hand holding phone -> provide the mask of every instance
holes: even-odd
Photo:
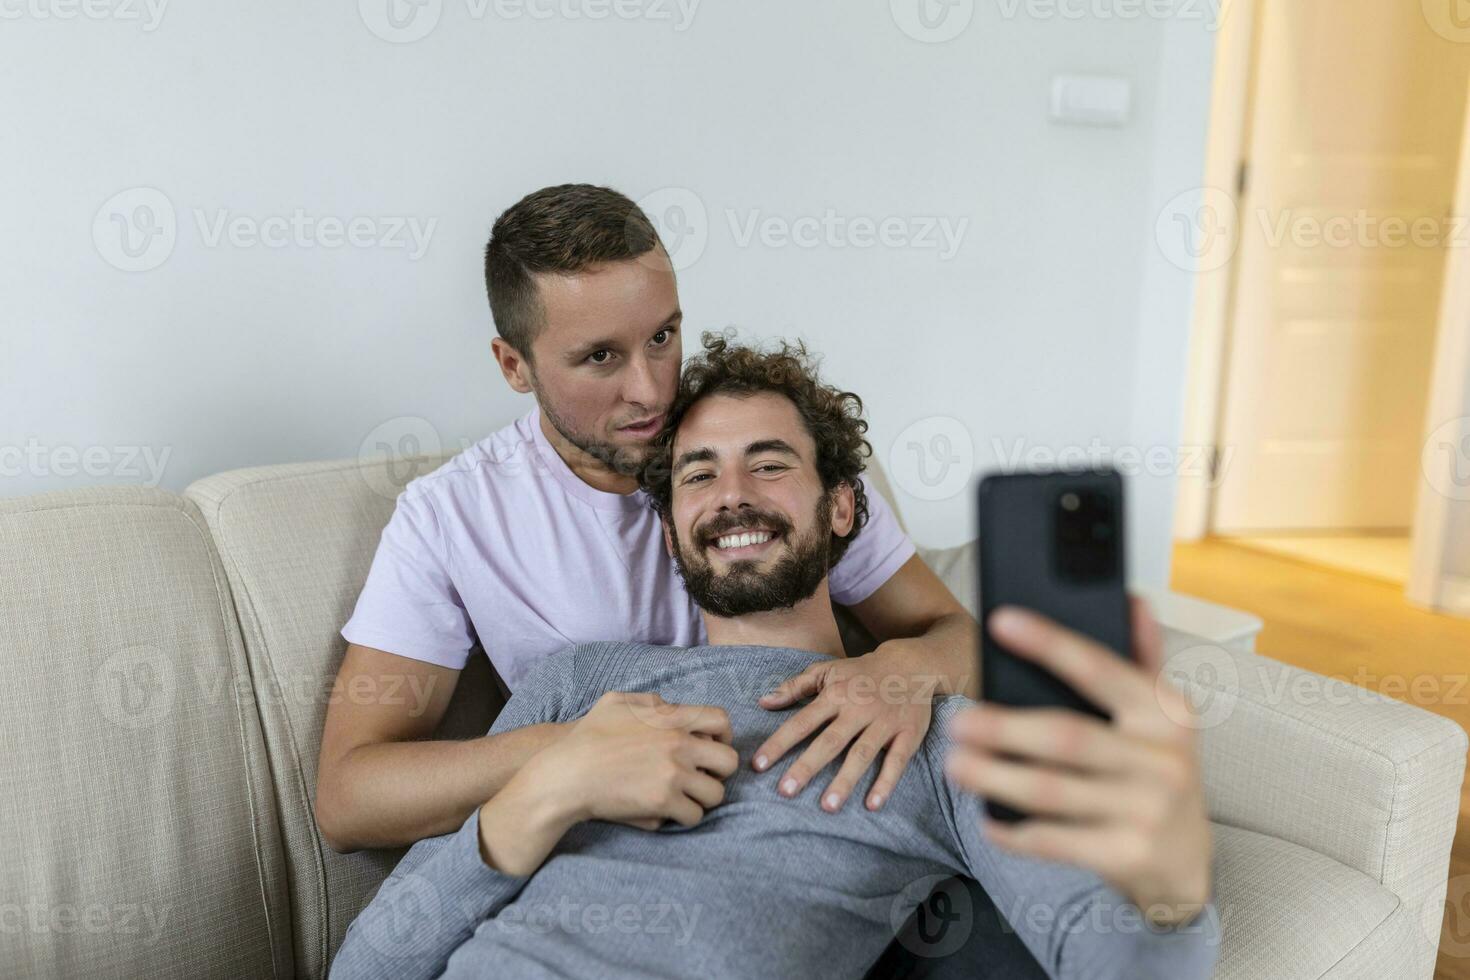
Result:
[[[982,699],[1002,705],[1031,708],[1067,708],[1105,719],[1107,712],[1044,668],[1007,650],[992,634],[988,622],[993,611],[1007,604],[1033,610],[1070,629],[1088,636],[1126,658],[1131,648],[1130,614],[1124,572],[1123,486],[1119,474],[1112,472],[1058,472],[987,476],[978,490],[979,561],[979,607],[981,614],[980,674]],[[1015,821],[1024,816],[1017,809],[987,800],[987,812],[997,819]]]
[[[1161,678],[1163,657],[1161,633],[1141,600],[1133,600],[1134,658],[1124,658],[1099,643],[1038,614],[1013,607],[1002,608],[984,624],[1008,649],[1065,682],[1088,701],[1104,708],[1107,719],[1065,708],[1012,708],[990,703],[971,706],[952,715],[948,729],[953,745],[946,759],[946,777],[957,787],[989,801],[1001,801],[1028,815],[1022,821],[983,820],[985,837],[1002,849],[1042,860],[1067,863],[1094,871],[1125,895],[1156,925],[1178,924],[1194,918],[1211,896],[1212,833],[1206,810],[1191,708],[1183,694]]]
[[[986,801],[986,834],[996,845],[1017,853],[1092,869],[1129,898],[1157,925],[1177,924],[1194,918],[1210,898],[1212,840],[1197,757],[1195,716],[1187,698],[1164,678],[1162,633],[1141,600],[1129,600],[1123,585],[1121,480],[1114,474],[1052,474],[987,478],[981,489],[982,702],[952,716],[946,772],[950,782]]]

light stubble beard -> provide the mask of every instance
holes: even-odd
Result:
[[[572,445],[595,459],[608,469],[622,476],[637,477],[652,454],[651,443],[640,447],[622,446],[577,431],[556,412],[540,387],[533,379],[532,385],[543,413],[556,431]]]

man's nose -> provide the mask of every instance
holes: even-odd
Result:
[[[656,377],[647,356],[639,355],[630,359],[628,367],[625,373],[622,395],[623,401],[648,408],[656,407],[662,403]]]
[[[725,468],[718,476],[715,490],[717,507],[722,510],[737,510],[742,507],[753,507],[750,479],[743,465]]]

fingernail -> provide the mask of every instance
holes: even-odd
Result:
[[[870,796],[868,803],[870,809],[876,810],[882,806],[884,799],[882,795],[883,794],[875,793]]]
[[[992,613],[990,621],[993,628],[1003,630],[1014,629],[1024,621],[1024,614],[1014,607],[1001,607]]]
[[[835,793],[829,793],[824,800],[824,806],[830,811],[834,811],[839,808],[841,801],[839,795]]]
[[[780,788],[781,792],[785,795],[790,796],[795,794],[797,790],[797,781],[793,778],[789,777],[781,783]]]
[[[758,771],[763,771],[769,766],[769,761],[766,755],[762,754],[757,756],[754,760],[753,764],[755,769]]]

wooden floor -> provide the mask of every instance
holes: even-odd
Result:
[[[1257,551],[1264,551],[1316,565],[1383,580],[1401,587],[1408,581],[1412,549],[1411,538],[1406,534],[1367,534],[1345,535],[1294,534],[1238,538],[1231,541]]]
[[[1379,690],[1388,679],[1387,693],[1412,701],[1413,678],[1434,678],[1417,686],[1420,693],[1440,691],[1415,702],[1470,729],[1470,688],[1456,689],[1470,669],[1470,620],[1431,613],[1407,603],[1400,588],[1385,582],[1303,562],[1218,539],[1175,545],[1172,590],[1256,613],[1266,624],[1257,641],[1257,651],[1279,660]],[[1456,942],[1442,943],[1436,980],[1470,980],[1470,897],[1451,896],[1459,900],[1445,926],[1455,929]],[[1450,877],[1470,873],[1470,797],[1462,790],[1461,816],[1451,858]]]

